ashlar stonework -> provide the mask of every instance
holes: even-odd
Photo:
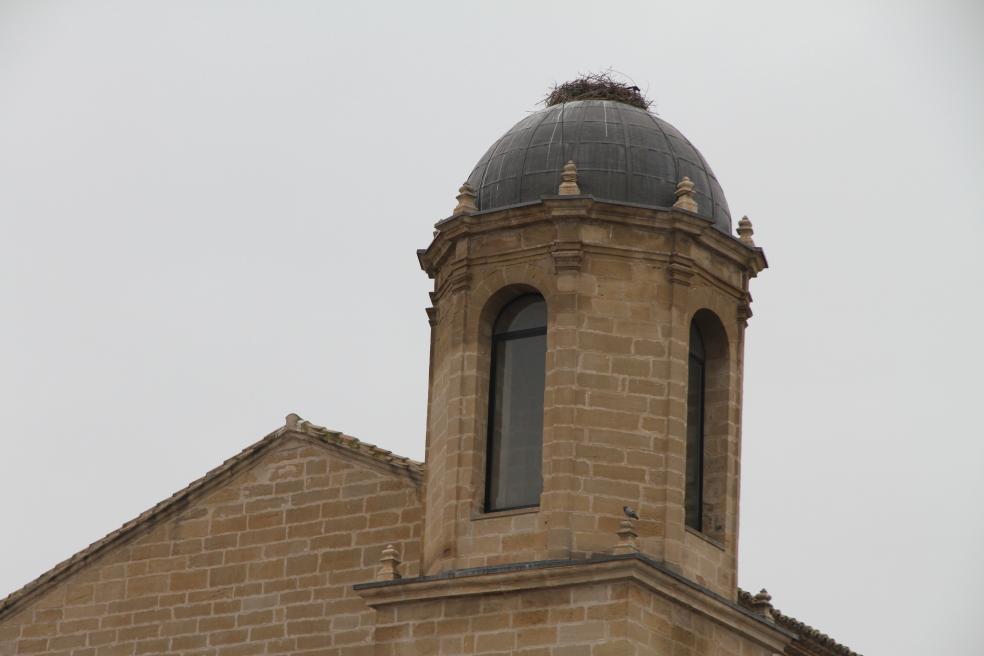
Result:
[[[508,197],[495,185],[525,185],[524,180],[489,181],[483,173],[461,187],[452,216],[438,222],[431,243],[417,255],[434,284],[428,316],[431,334],[425,465],[289,415],[285,425],[169,498],[0,602],[0,655],[89,656],[318,654],[324,656],[496,655],[555,656],[776,656],[856,656],[852,650],[773,608],[767,592],[752,595],[737,589],[744,334],[751,311],[750,281],[766,267],[764,252],[753,242],[751,222],[744,218],[735,237],[718,184],[697,152],[666,123],[589,101],[576,107],[626,124],[604,123],[641,153],[662,138],[673,156],[655,161],[651,170],[604,170],[603,133],[570,142],[595,148],[591,168],[578,165],[576,148],[557,144],[552,167],[529,174],[559,193],[510,206],[482,208],[478,199]],[[541,297],[547,310],[542,417],[542,491],[535,505],[487,513],[485,499],[493,354],[493,326],[502,308],[523,295]],[[539,158],[537,126],[554,116],[572,131],[589,122],[552,109],[536,120],[526,119],[510,132],[511,150]],[[687,506],[689,485],[695,415],[700,419],[699,504]],[[648,205],[611,198],[626,179],[640,193],[665,194]],[[694,414],[692,333],[701,334],[699,414]],[[491,149],[475,171],[493,170],[499,145]],[[651,183],[637,177],[665,175],[675,166],[679,177]],[[516,134],[530,139],[530,146],[515,147]],[[700,204],[714,199],[713,214]]]
[[[372,654],[373,613],[351,586],[373,571],[383,549],[391,543],[405,555],[408,576],[414,575],[421,531],[421,465],[409,460],[383,457],[381,450],[364,448],[351,438],[293,421],[166,501],[0,603],[0,654],[265,654],[306,652]]]

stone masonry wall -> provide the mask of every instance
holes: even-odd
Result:
[[[638,533],[641,551],[728,598],[736,595],[741,366],[743,315],[748,273],[745,247],[691,217],[606,206],[573,199],[445,223],[423,261],[435,278],[433,365],[428,432],[427,511],[423,573],[543,559],[578,558],[611,551],[624,505],[639,511]],[[491,327],[500,308],[517,295],[540,292],[548,307],[543,443],[543,491],[539,507],[516,512],[483,512]],[[687,375],[690,323],[699,312],[709,317],[720,337],[720,366],[707,395],[706,438],[705,531],[698,536],[684,526]]]
[[[610,656],[634,653],[627,638],[628,582],[579,587],[570,586],[534,591],[495,593],[472,597],[435,599],[406,606],[388,606],[377,610],[376,656],[465,655],[477,654],[507,656]]]
[[[25,654],[53,656],[133,656],[168,653],[232,656],[315,653],[324,656],[358,656],[371,653],[372,613],[350,586],[373,579],[382,549],[392,542],[405,559],[404,573],[416,575],[421,527],[419,488],[407,477],[344,455],[331,448],[289,437],[274,446],[248,471],[139,537],[86,566],[14,614],[0,620],[0,656]]]
[[[628,636],[637,649],[638,654],[670,654],[677,656],[775,656],[775,651],[750,640],[739,633],[665,597],[651,593],[640,586],[631,586],[629,590],[629,603],[630,613],[627,631]]]
[[[484,594],[416,599],[378,605],[375,634],[376,656],[413,656],[428,655],[451,656],[649,656],[654,654],[678,656],[773,656],[780,649],[771,649],[738,630],[632,580],[617,578],[538,588],[497,592],[493,586]],[[730,621],[749,622],[731,612]]]

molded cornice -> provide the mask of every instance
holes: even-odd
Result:
[[[773,624],[743,607],[681,576],[642,554],[635,553],[622,555],[600,555],[584,560],[562,560],[538,561],[450,571],[439,575],[360,584],[353,587],[372,608],[446,598],[518,592],[564,586],[601,584],[623,581],[632,581],[644,589],[679,603],[743,636],[780,654],[795,636],[793,632]]]
[[[457,215],[437,223],[434,238],[428,248],[417,251],[422,269],[433,279],[441,269],[460,259],[473,260],[467,249],[455,246],[461,240],[498,231],[517,229],[541,223],[554,223],[564,237],[553,244],[552,251],[557,272],[580,268],[582,253],[603,249],[609,255],[621,254],[632,257],[645,257],[668,261],[675,253],[646,251],[620,245],[595,243],[570,239],[570,224],[583,223],[614,227],[622,226],[664,235],[686,236],[683,240],[673,239],[672,243],[688,240],[747,271],[748,277],[752,277],[768,266],[763,249],[744,243],[737,238],[725,235],[706,220],[681,210],[655,208],[598,201],[589,196],[569,196],[565,197],[545,197],[540,201],[482,213]],[[532,254],[540,249],[530,247],[510,250],[502,256],[515,258],[520,252]],[[734,290],[743,294],[745,290]]]

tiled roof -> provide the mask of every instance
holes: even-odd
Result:
[[[784,614],[780,611],[774,608],[770,611],[776,624],[797,634],[798,640],[803,642],[814,651],[820,654],[835,656],[861,656],[861,655],[818,630],[793,617]],[[753,608],[752,601],[754,595],[746,591],[739,589],[738,600],[740,604],[749,608]]]
[[[423,463],[395,454],[390,451],[339,432],[315,425],[293,414],[287,416],[287,425],[283,428],[296,430],[318,439],[331,443],[358,454],[366,456],[396,468],[404,470],[415,480],[419,482],[423,474]]]
[[[12,614],[26,601],[39,595],[116,546],[125,542],[150,526],[170,517],[186,507],[188,501],[198,498],[240,473],[284,436],[301,434],[318,442],[333,445],[363,458],[368,458],[385,467],[404,472],[417,484],[422,480],[423,464],[339,432],[312,424],[291,413],[286,419],[286,424],[241,451],[187,486],[46,572],[0,601],[0,620]]]

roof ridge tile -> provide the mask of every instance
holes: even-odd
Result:
[[[786,615],[777,609],[772,608],[772,616],[776,624],[797,633],[800,640],[811,645],[822,647],[825,651],[836,656],[862,656],[860,654],[811,626],[793,617]],[[738,588],[738,600],[741,605],[752,609],[753,593]]]

